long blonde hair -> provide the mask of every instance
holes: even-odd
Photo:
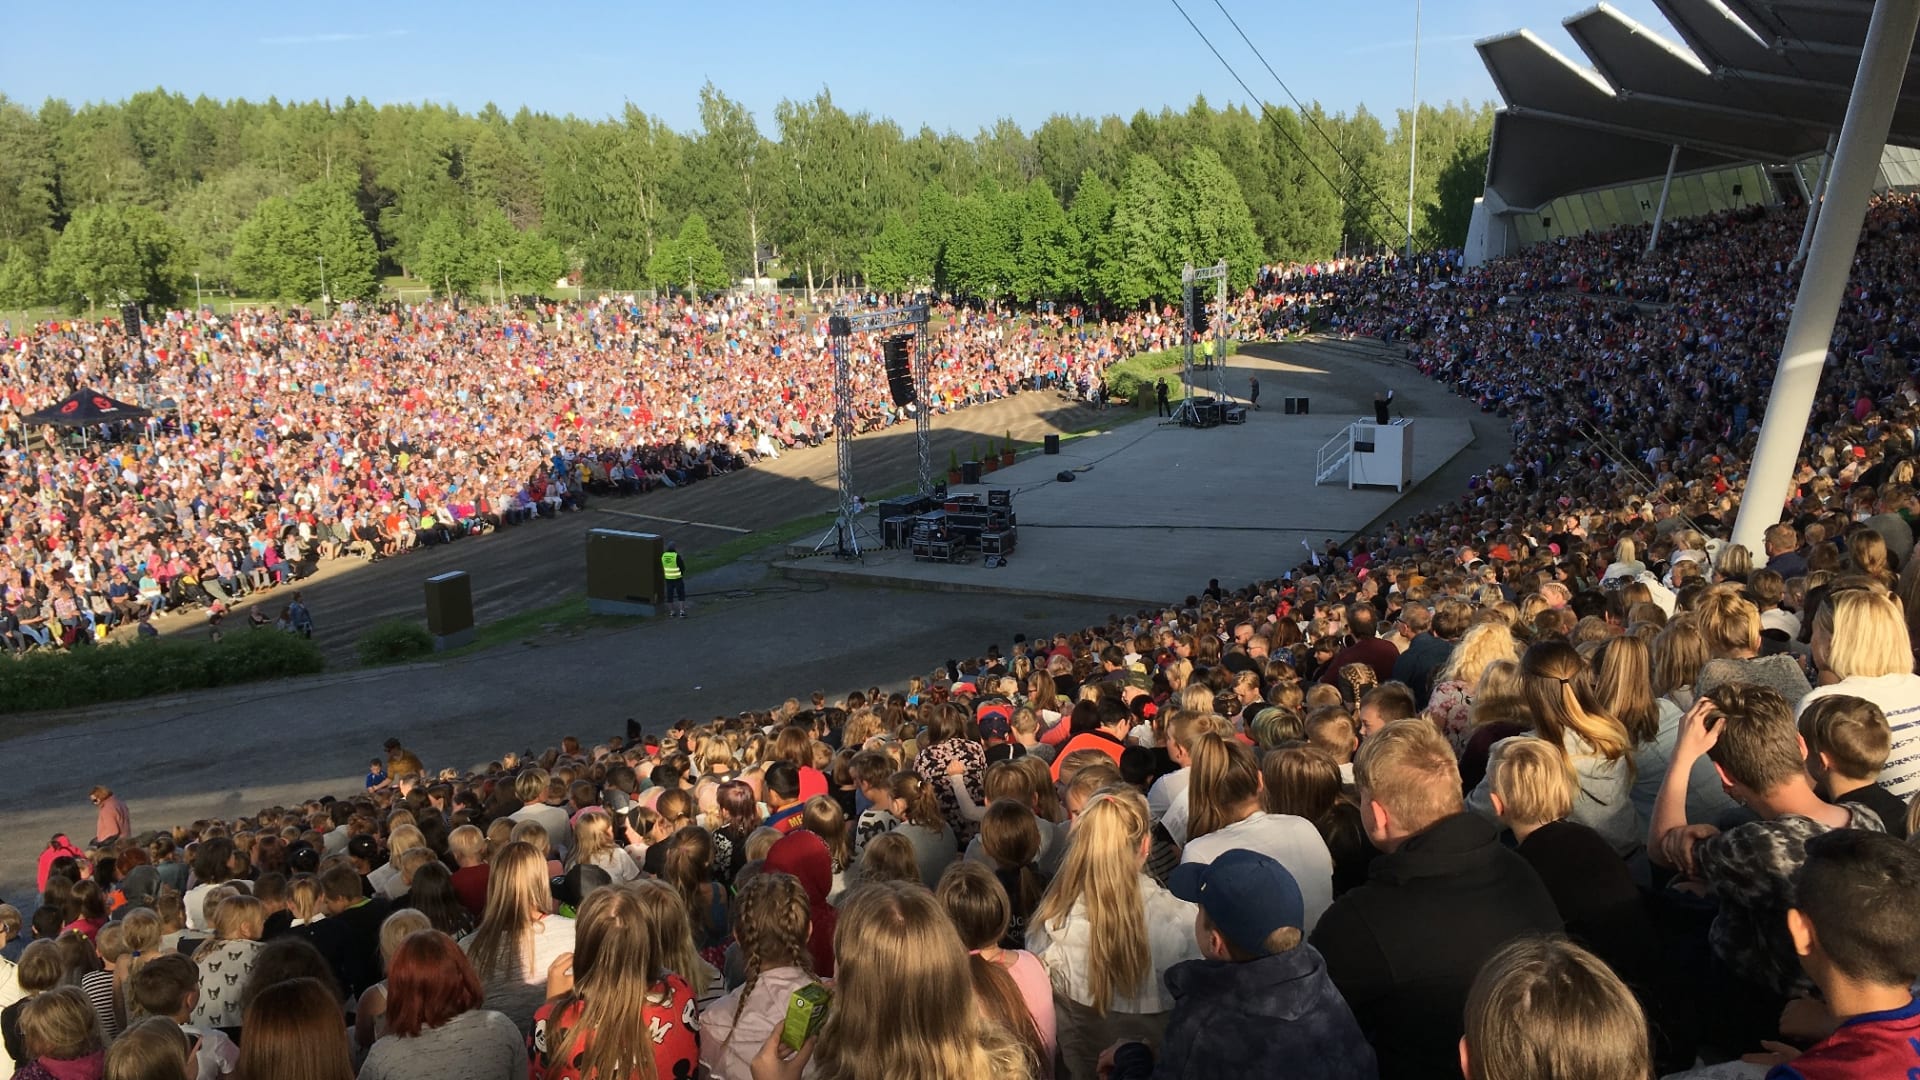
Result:
[[[1519,660],[1518,645],[1509,626],[1494,619],[1474,624],[1465,633],[1433,680],[1435,686],[1451,681],[1457,681],[1471,688],[1477,684],[1488,665],[1498,660]]]
[[[934,895],[919,885],[892,882],[861,886],[849,893],[841,905],[835,937],[836,1000],[818,1040],[810,1072],[821,1080],[977,1080],[1027,1080],[1039,1071],[1029,1052],[1004,1027],[986,1018],[978,1007],[972,987],[967,950]]]
[[[1564,641],[1550,640],[1533,643],[1521,659],[1526,698],[1533,716],[1536,733],[1551,744],[1564,750],[1568,733],[1576,734],[1598,755],[1611,761],[1627,758],[1633,743],[1625,728],[1601,709],[1593,694],[1590,675],[1578,652]]]
[[[1084,904],[1084,915],[1089,924],[1088,983],[1096,1012],[1104,1016],[1114,997],[1134,993],[1153,973],[1141,888],[1141,848],[1148,835],[1150,820],[1145,799],[1136,790],[1108,789],[1094,795],[1071,826],[1067,852],[1060,868],[1034,915],[1034,921],[1057,931],[1077,905]]]
[[[578,1018],[562,1032],[548,1034],[547,1070],[555,1070],[560,1062],[577,1061],[578,1076],[656,1080],[653,1046],[645,1014],[650,996],[666,974],[666,964],[656,950],[657,935],[653,917],[661,908],[642,897],[642,889],[631,885],[612,885],[593,890],[580,906],[573,957],[574,987],[554,1001],[550,1016],[563,1018],[576,1004],[582,1008]],[[670,890],[656,884],[651,891],[664,891],[672,902],[679,903]],[[593,1038],[581,1049],[577,1049],[590,1033]]]
[[[1211,731],[1199,733],[1191,745],[1189,842],[1240,820],[1235,814],[1250,800],[1257,800],[1260,789],[1260,772],[1251,749],[1236,739]]]
[[[779,872],[765,872],[753,876],[739,890],[733,924],[747,974],[737,997],[744,1009],[764,971],[782,967],[795,967],[811,974],[812,966],[809,939],[811,919],[809,898],[795,876]],[[730,1029],[720,1051],[723,1056],[739,1028]]]
[[[545,855],[523,840],[505,845],[491,862],[485,908],[470,943],[469,958],[484,981],[511,959],[515,965],[503,973],[512,979],[532,976],[532,932],[540,916],[552,913],[552,902]]]
[[[574,845],[566,862],[569,867],[592,864],[596,857],[615,849],[613,824],[611,815],[603,809],[595,807],[582,811],[574,821]]]

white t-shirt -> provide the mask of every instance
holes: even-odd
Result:
[[[1161,821],[1166,816],[1176,797],[1184,793],[1191,779],[1191,772],[1189,768],[1181,768],[1158,778],[1147,795],[1148,806],[1152,820]]]
[[[1887,761],[1878,778],[1878,783],[1903,801],[1910,800],[1920,788],[1920,675],[1897,673],[1878,677],[1854,677],[1814,689],[1800,701],[1796,709],[1796,719],[1810,703],[1823,697],[1839,695],[1854,696],[1873,702],[1883,710],[1891,730],[1891,744]]]
[[[1283,865],[1295,879],[1302,896],[1304,911],[1303,933],[1310,934],[1333,899],[1333,863],[1324,839],[1310,822],[1293,815],[1277,815],[1257,811],[1249,817],[1191,841],[1182,852],[1182,863],[1209,864],[1228,850],[1245,849],[1267,855]]]

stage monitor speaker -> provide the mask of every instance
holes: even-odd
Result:
[[[1056,455],[1060,453],[1060,447],[1061,443],[1059,434],[1050,434],[1044,435],[1043,446],[1043,454],[1050,455]]]
[[[1064,483],[1072,483],[1075,479],[1075,474],[1070,470],[1061,470],[1056,477],[1056,481]]]
[[[1299,415],[1309,415],[1309,399],[1306,397],[1301,397],[1297,399],[1298,410]]]
[[[1293,397],[1287,397],[1283,398],[1284,410],[1285,415],[1296,415],[1298,411],[1298,406],[1297,399]]]
[[[882,341],[882,350],[892,403],[897,407],[905,407],[916,402],[915,382],[912,367],[912,336],[907,334],[897,334],[888,337]]]
[[[475,628],[470,576],[465,572],[453,571],[427,579],[423,585],[428,630],[433,637],[436,651],[463,646],[474,641]]]
[[[120,311],[124,330],[127,336],[137,338],[141,336],[141,316],[138,304],[129,302],[121,305]]]
[[[653,615],[664,597],[665,583],[661,558],[665,545],[659,535],[610,529],[590,529],[587,534],[587,596],[589,612],[596,614],[621,615]]]

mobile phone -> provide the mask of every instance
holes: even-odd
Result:
[[[820,983],[811,983],[794,991],[790,997],[781,1032],[781,1042],[791,1050],[797,1051],[820,1030],[826,1019],[831,1003],[832,992]]]

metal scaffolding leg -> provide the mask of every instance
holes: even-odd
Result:
[[[1764,551],[1764,531],[1780,520],[1850,273],[1866,211],[1920,17],[1920,0],[1881,0],[1875,5],[1827,184],[1827,191],[1805,264],[1732,538],[1757,556]]]
[[[1666,210],[1672,182],[1681,147],[1677,143],[1672,146],[1669,159],[1647,245],[1645,250],[1650,253],[1656,249],[1659,236]]]
[[[912,360],[916,402],[914,409],[915,436],[918,459],[918,494],[924,497],[932,495],[933,485],[929,438],[930,417],[928,335],[926,322],[921,322],[917,327],[914,339]]]

